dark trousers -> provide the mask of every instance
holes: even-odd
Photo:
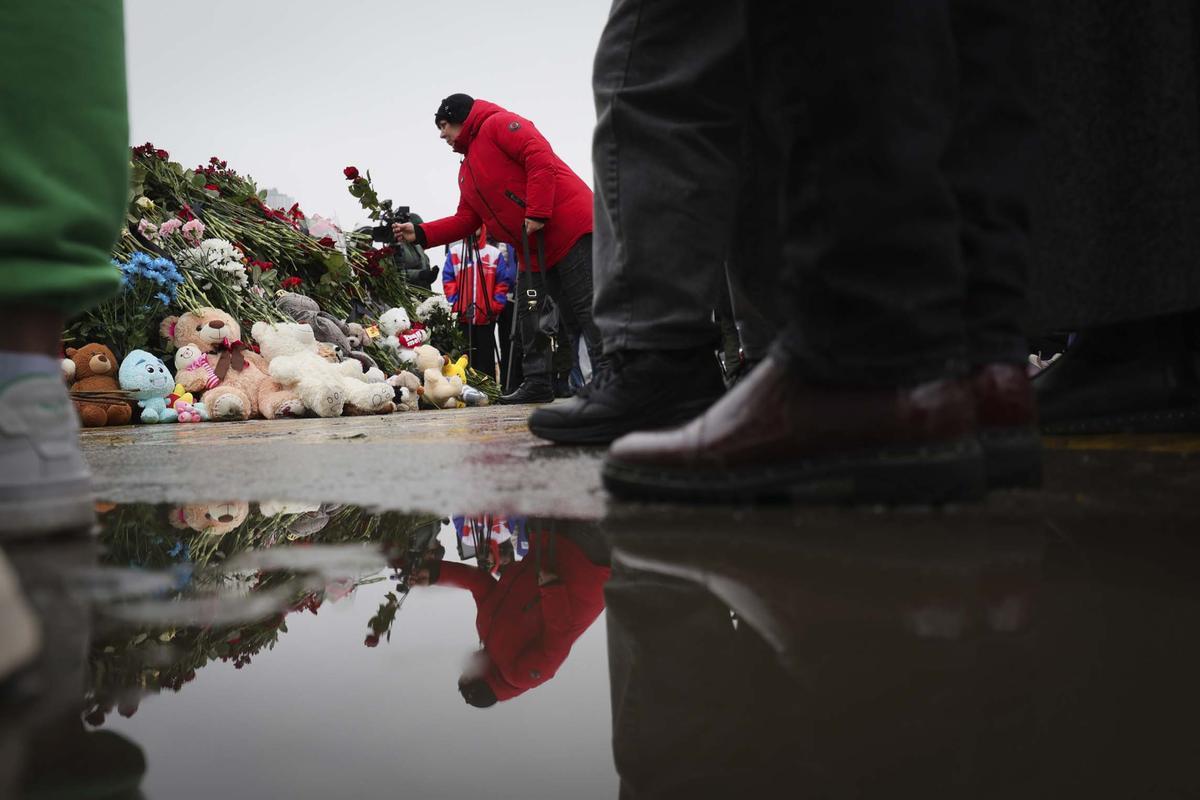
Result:
[[[712,262],[742,243],[732,223],[746,163],[741,150],[741,124],[755,109],[762,114],[762,135],[779,154],[784,194],[773,210],[779,222],[783,256],[776,283],[790,303],[780,351],[806,379],[863,385],[906,383],[962,372],[969,361],[1023,359],[1020,330],[1028,247],[1026,192],[1032,136],[1025,3],[1000,0],[883,0],[814,6],[773,0],[724,3],[698,14],[684,1],[616,0],[599,45],[594,78],[598,119],[594,150],[596,185],[596,317],[608,348],[693,346],[705,340],[722,273]]]
[[[515,313],[516,303],[510,299],[503,308],[496,323],[499,342],[500,383],[505,393],[513,391],[519,386],[523,379],[522,363],[522,354],[519,345],[519,336],[514,340],[513,320]],[[519,346],[513,347],[515,341]]]
[[[583,338],[593,365],[604,363],[600,333],[593,319],[592,235],[584,235],[561,260],[544,273],[521,273],[519,295],[516,299],[523,371],[526,380],[550,380],[552,355],[550,338],[541,330],[540,322],[543,294],[552,299],[567,330],[577,330]],[[569,346],[569,336],[563,335],[559,347]]]
[[[496,338],[495,333],[496,323],[464,325],[463,329],[467,339],[467,353],[471,367],[490,377],[494,377],[496,368]]]

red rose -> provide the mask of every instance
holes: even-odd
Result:
[[[299,208],[298,203],[296,203],[288,210],[287,214],[294,219],[303,219],[306,217],[303,213]]]
[[[359,176],[359,172],[355,166],[349,166],[344,169],[344,175],[346,179],[351,180],[356,180]]]
[[[203,187],[207,190],[215,191],[219,193],[219,188],[217,185],[209,183]]]
[[[184,204],[182,208],[177,215],[184,223],[195,219],[195,215],[188,204]]]
[[[273,262],[254,260],[250,262],[250,266],[256,266],[262,271],[266,271],[274,269]]]
[[[167,150],[159,149],[155,151],[156,156],[160,159],[165,160],[170,156]]]
[[[374,634],[370,634],[366,636],[364,643],[367,647],[376,647],[379,643],[380,639],[378,635]]]
[[[291,276],[281,281],[281,287],[285,289],[291,289],[300,285],[302,282],[301,278],[295,276]]]
[[[335,241],[330,236],[326,236],[318,240],[318,244],[323,247],[330,248],[334,247]]]

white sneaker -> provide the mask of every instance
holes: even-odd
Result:
[[[11,567],[4,553],[0,550],[0,633],[0,682],[31,661],[41,650],[41,631],[34,613],[27,603],[15,572]]]
[[[89,471],[79,446],[79,423],[65,386],[57,376],[31,375],[0,384],[0,535],[30,535],[91,527],[95,518]]]

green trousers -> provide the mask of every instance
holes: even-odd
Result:
[[[125,218],[129,159],[122,0],[15,0],[5,4],[0,30],[0,202],[0,307],[43,307],[73,315],[116,291],[120,276],[110,263],[110,252]]]

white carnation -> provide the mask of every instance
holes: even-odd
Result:
[[[187,250],[180,254],[179,264],[185,268],[200,269],[207,268],[223,274],[236,292],[248,286],[249,280],[242,254],[227,240],[216,238],[203,240],[198,246]]]
[[[433,295],[418,305],[415,310],[415,315],[418,320],[422,322],[428,322],[433,315],[439,311],[443,312],[447,315],[450,315],[452,310],[450,305],[446,298],[442,295]]]

